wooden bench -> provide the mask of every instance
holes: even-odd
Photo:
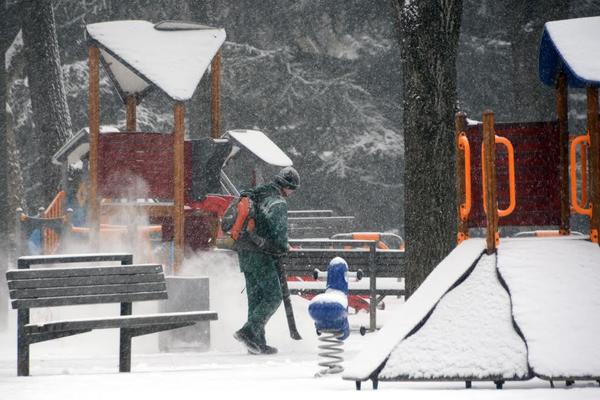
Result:
[[[98,329],[120,328],[119,372],[129,372],[131,368],[131,338],[138,336],[192,325],[200,321],[217,320],[217,313],[210,311],[167,313],[147,315],[132,315],[132,302],[167,299],[166,283],[162,265],[156,264],[132,265],[132,254],[85,254],[79,255],[29,256],[18,258],[18,270],[9,270],[6,275],[12,307],[18,310],[18,331],[17,370],[18,376],[29,376],[29,348],[31,344],[87,332]],[[120,317],[52,321],[41,324],[30,323],[30,308],[104,303],[120,303]],[[111,266],[80,266],[64,268],[29,268],[33,265],[73,263],[95,263],[108,261],[122,264]]]
[[[342,257],[348,264],[349,270],[353,272],[360,270],[364,271],[368,288],[365,284],[349,285],[349,293],[358,295],[369,294],[369,330],[373,332],[376,328],[376,308],[386,295],[404,296],[404,283],[399,279],[403,277],[403,262],[404,252],[400,250],[383,250],[377,248],[377,242],[372,240],[342,240],[320,239],[293,239],[288,241],[292,247],[283,260],[287,276],[312,276],[314,269],[326,270],[329,263],[336,256]],[[319,282],[289,282],[290,292],[294,294],[310,293],[315,294],[324,291],[326,284]],[[392,284],[390,279],[383,281],[380,278],[396,278],[396,284]]]

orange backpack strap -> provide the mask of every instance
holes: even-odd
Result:
[[[254,228],[254,219],[247,221],[250,213],[251,201],[247,196],[243,196],[239,201],[237,205],[237,217],[235,222],[230,232],[231,236],[234,240],[238,240],[240,234],[244,229],[253,230]]]

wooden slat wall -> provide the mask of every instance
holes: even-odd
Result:
[[[149,198],[172,199],[174,187],[173,180],[173,134],[137,132],[127,132],[125,133],[113,133],[100,135],[99,147],[98,176],[99,196],[106,198]],[[191,145],[188,141],[184,143],[184,181],[186,198],[191,186]],[[135,182],[141,180],[146,183],[135,191]]]
[[[560,185],[560,138],[558,122],[536,122],[532,123],[495,123],[496,134],[508,138],[513,144],[515,152],[516,196],[516,209],[511,215],[499,219],[499,226],[560,226],[561,218]],[[470,125],[466,131],[471,146],[472,184],[472,206],[469,222],[469,227],[484,227],[486,222],[482,205],[481,162],[482,125]],[[498,200],[499,209],[508,208],[508,170],[505,146],[497,145],[496,161]]]

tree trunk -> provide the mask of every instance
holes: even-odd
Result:
[[[32,182],[27,183],[32,189],[30,206],[38,207],[42,206],[46,207],[56,194],[60,183],[60,169],[51,163],[51,157],[64,143],[71,134],[71,121],[67,104],[63,82],[58,44],[56,36],[54,17],[51,0],[21,0],[21,16],[24,44],[27,63],[26,70],[28,78],[35,130],[34,139],[39,149],[39,156],[32,174]]]
[[[7,17],[5,0],[0,0],[0,56],[0,84],[0,224],[5,228],[8,224],[8,220],[11,215],[8,209],[8,166],[7,159],[8,157],[6,141],[7,117],[6,109],[7,99],[7,75],[5,65],[5,52],[8,47],[6,33]],[[0,268],[0,329],[6,327],[7,323],[7,310],[8,306],[7,301],[8,296],[6,287],[5,272],[8,266],[8,262],[3,262]],[[0,256],[3,260],[7,260],[8,229],[0,229]]]
[[[8,170],[7,174],[8,184],[8,207],[9,211],[8,228],[12,236],[14,235],[15,219],[13,218],[14,212],[17,208],[21,208],[25,209],[26,203],[25,204],[23,177],[21,165],[22,159],[20,153],[16,135],[14,130],[15,122],[15,117],[9,105],[6,109],[7,114],[6,127],[6,138]],[[15,36],[9,48],[12,55],[9,63],[7,59],[7,95],[10,95],[10,90],[15,80],[23,78],[25,66],[25,58],[21,32],[17,31],[16,33],[11,32],[7,37]],[[14,241],[10,243],[11,250],[15,248]]]
[[[454,247],[457,227],[456,210],[454,125],[453,121],[456,108],[456,58],[462,8],[462,0],[411,1],[407,0],[394,0],[399,29],[402,60],[404,96],[405,178],[405,225],[406,253],[405,276],[407,298],[415,291],[433,269]]]
[[[507,6],[509,21],[508,35],[511,43],[512,63],[512,121],[535,121],[550,120],[555,118],[555,98],[553,89],[539,83],[537,58],[540,37],[545,21],[569,18],[569,0],[549,0],[542,2],[511,0]]]

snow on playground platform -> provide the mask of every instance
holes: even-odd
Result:
[[[363,348],[356,358],[352,359],[343,375],[344,379],[361,381],[369,379],[372,373],[377,370],[386,359],[394,347],[412,331],[431,311],[436,305],[442,296],[472,268],[485,249],[485,240],[479,239],[469,239],[457,246],[431,273],[419,288],[382,328]]]
[[[586,240],[579,240],[556,238],[504,239],[498,251],[498,269],[502,279],[506,282],[512,298],[514,319],[527,341],[529,363],[535,375],[547,378],[600,378],[600,270],[600,247]]]
[[[496,272],[496,256],[483,255],[470,275],[441,299],[426,322],[416,333],[400,342],[394,349],[379,376],[383,380],[428,379],[463,380],[526,379],[530,377],[527,362],[527,349],[523,340],[513,328],[509,295],[499,281]]]

